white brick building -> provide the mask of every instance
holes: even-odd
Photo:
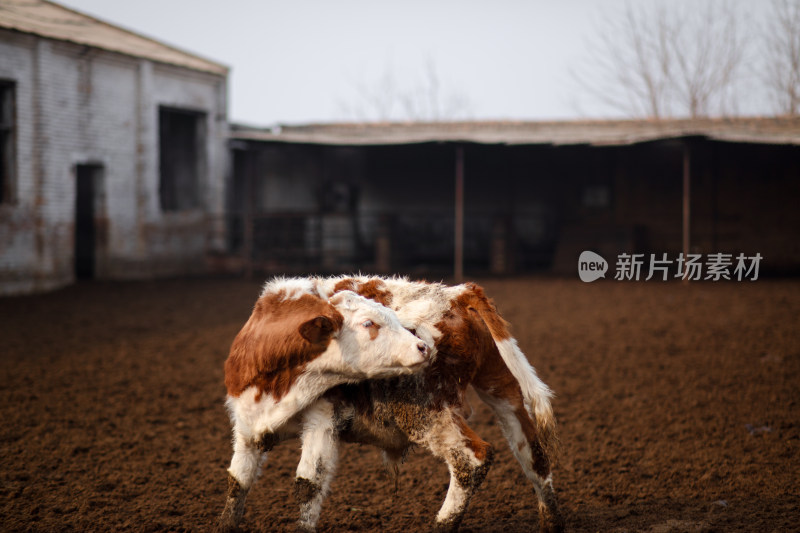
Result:
[[[206,253],[224,248],[223,209],[227,164],[226,67],[170,47],[49,2],[0,0],[0,295],[41,291],[69,284],[79,277],[116,278],[142,278],[204,271]]]

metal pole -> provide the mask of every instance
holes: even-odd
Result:
[[[244,206],[243,243],[242,250],[244,262],[245,274],[245,278],[249,280],[253,278],[253,257],[254,223],[253,217],[255,209],[255,186],[253,173],[254,167],[252,160],[254,156],[252,151],[248,150],[242,152],[244,160],[243,164],[245,176],[245,193]]]
[[[690,215],[691,195],[690,190],[691,186],[690,169],[690,150],[688,141],[685,141],[683,147],[683,253],[684,261],[688,260],[688,256],[690,248]],[[688,271],[684,267],[684,281],[686,281]]]
[[[463,146],[456,146],[455,198],[455,214],[454,237],[454,277],[457,284],[463,280],[463,252],[464,230],[464,153]]]

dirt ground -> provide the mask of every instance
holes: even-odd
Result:
[[[616,532],[799,531],[800,517],[800,279],[692,284],[600,281],[592,284],[560,279],[481,280],[545,382],[553,388],[563,450],[553,476],[570,532]],[[0,528],[4,531],[204,531],[210,528],[223,506],[230,450],[230,427],[223,405],[222,367],[232,339],[247,318],[258,293],[259,283],[219,279],[123,283],[84,283],[46,295],[0,299],[0,411]],[[423,450],[412,452],[402,470],[397,494],[383,475],[379,452],[367,446],[344,445],[339,472],[321,518],[320,531],[425,531],[444,498],[448,480],[446,468]],[[536,499],[487,409],[474,397],[471,426],[497,449],[496,461],[463,522],[463,531],[508,533],[536,529]],[[254,531],[291,531],[298,514],[291,492],[300,443],[292,440],[276,448],[248,501],[245,526]]]

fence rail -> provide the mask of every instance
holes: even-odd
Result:
[[[229,253],[241,256],[244,262],[259,270],[274,271],[317,271],[332,272],[362,270],[383,272],[400,271],[447,271],[452,268],[454,249],[454,220],[452,213],[419,210],[399,213],[329,213],[307,212],[260,214],[249,217],[238,214],[229,215],[227,219]],[[466,268],[474,272],[506,273],[547,268],[552,260],[555,239],[550,225],[538,214],[501,215],[494,213],[468,213],[464,223],[464,259]]]

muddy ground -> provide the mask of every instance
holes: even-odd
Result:
[[[553,476],[570,531],[580,532],[799,531],[800,515],[800,281],[668,283],[523,279],[483,282],[543,379],[553,388],[563,450]],[[125,283],[85,283],[45,295],[0,299],[0,411],[0,524],[3,531],[207,531],[222,508],[230,450],[229,423],[223,405],[222,365],[231,341],[249,314],[260,284],[235,280],[193,280]],[[379,452],[367,446],[345,445],[337,478],[323,512],[320,531],[424,531],[442,502],[448,481],[446,468],[423,450],[411,453],[401,472],[399,492],[383,477]],[[537,522],[535,498],[487,409],[476,400],[471,426],[498,449],[496,462],[470,508],[462,531],[507,533],[532,530]],[[245,526],[253,531],[290,531],[298,514],[291,492],[299,452],[297,440],[279,445],[249,499]]]

